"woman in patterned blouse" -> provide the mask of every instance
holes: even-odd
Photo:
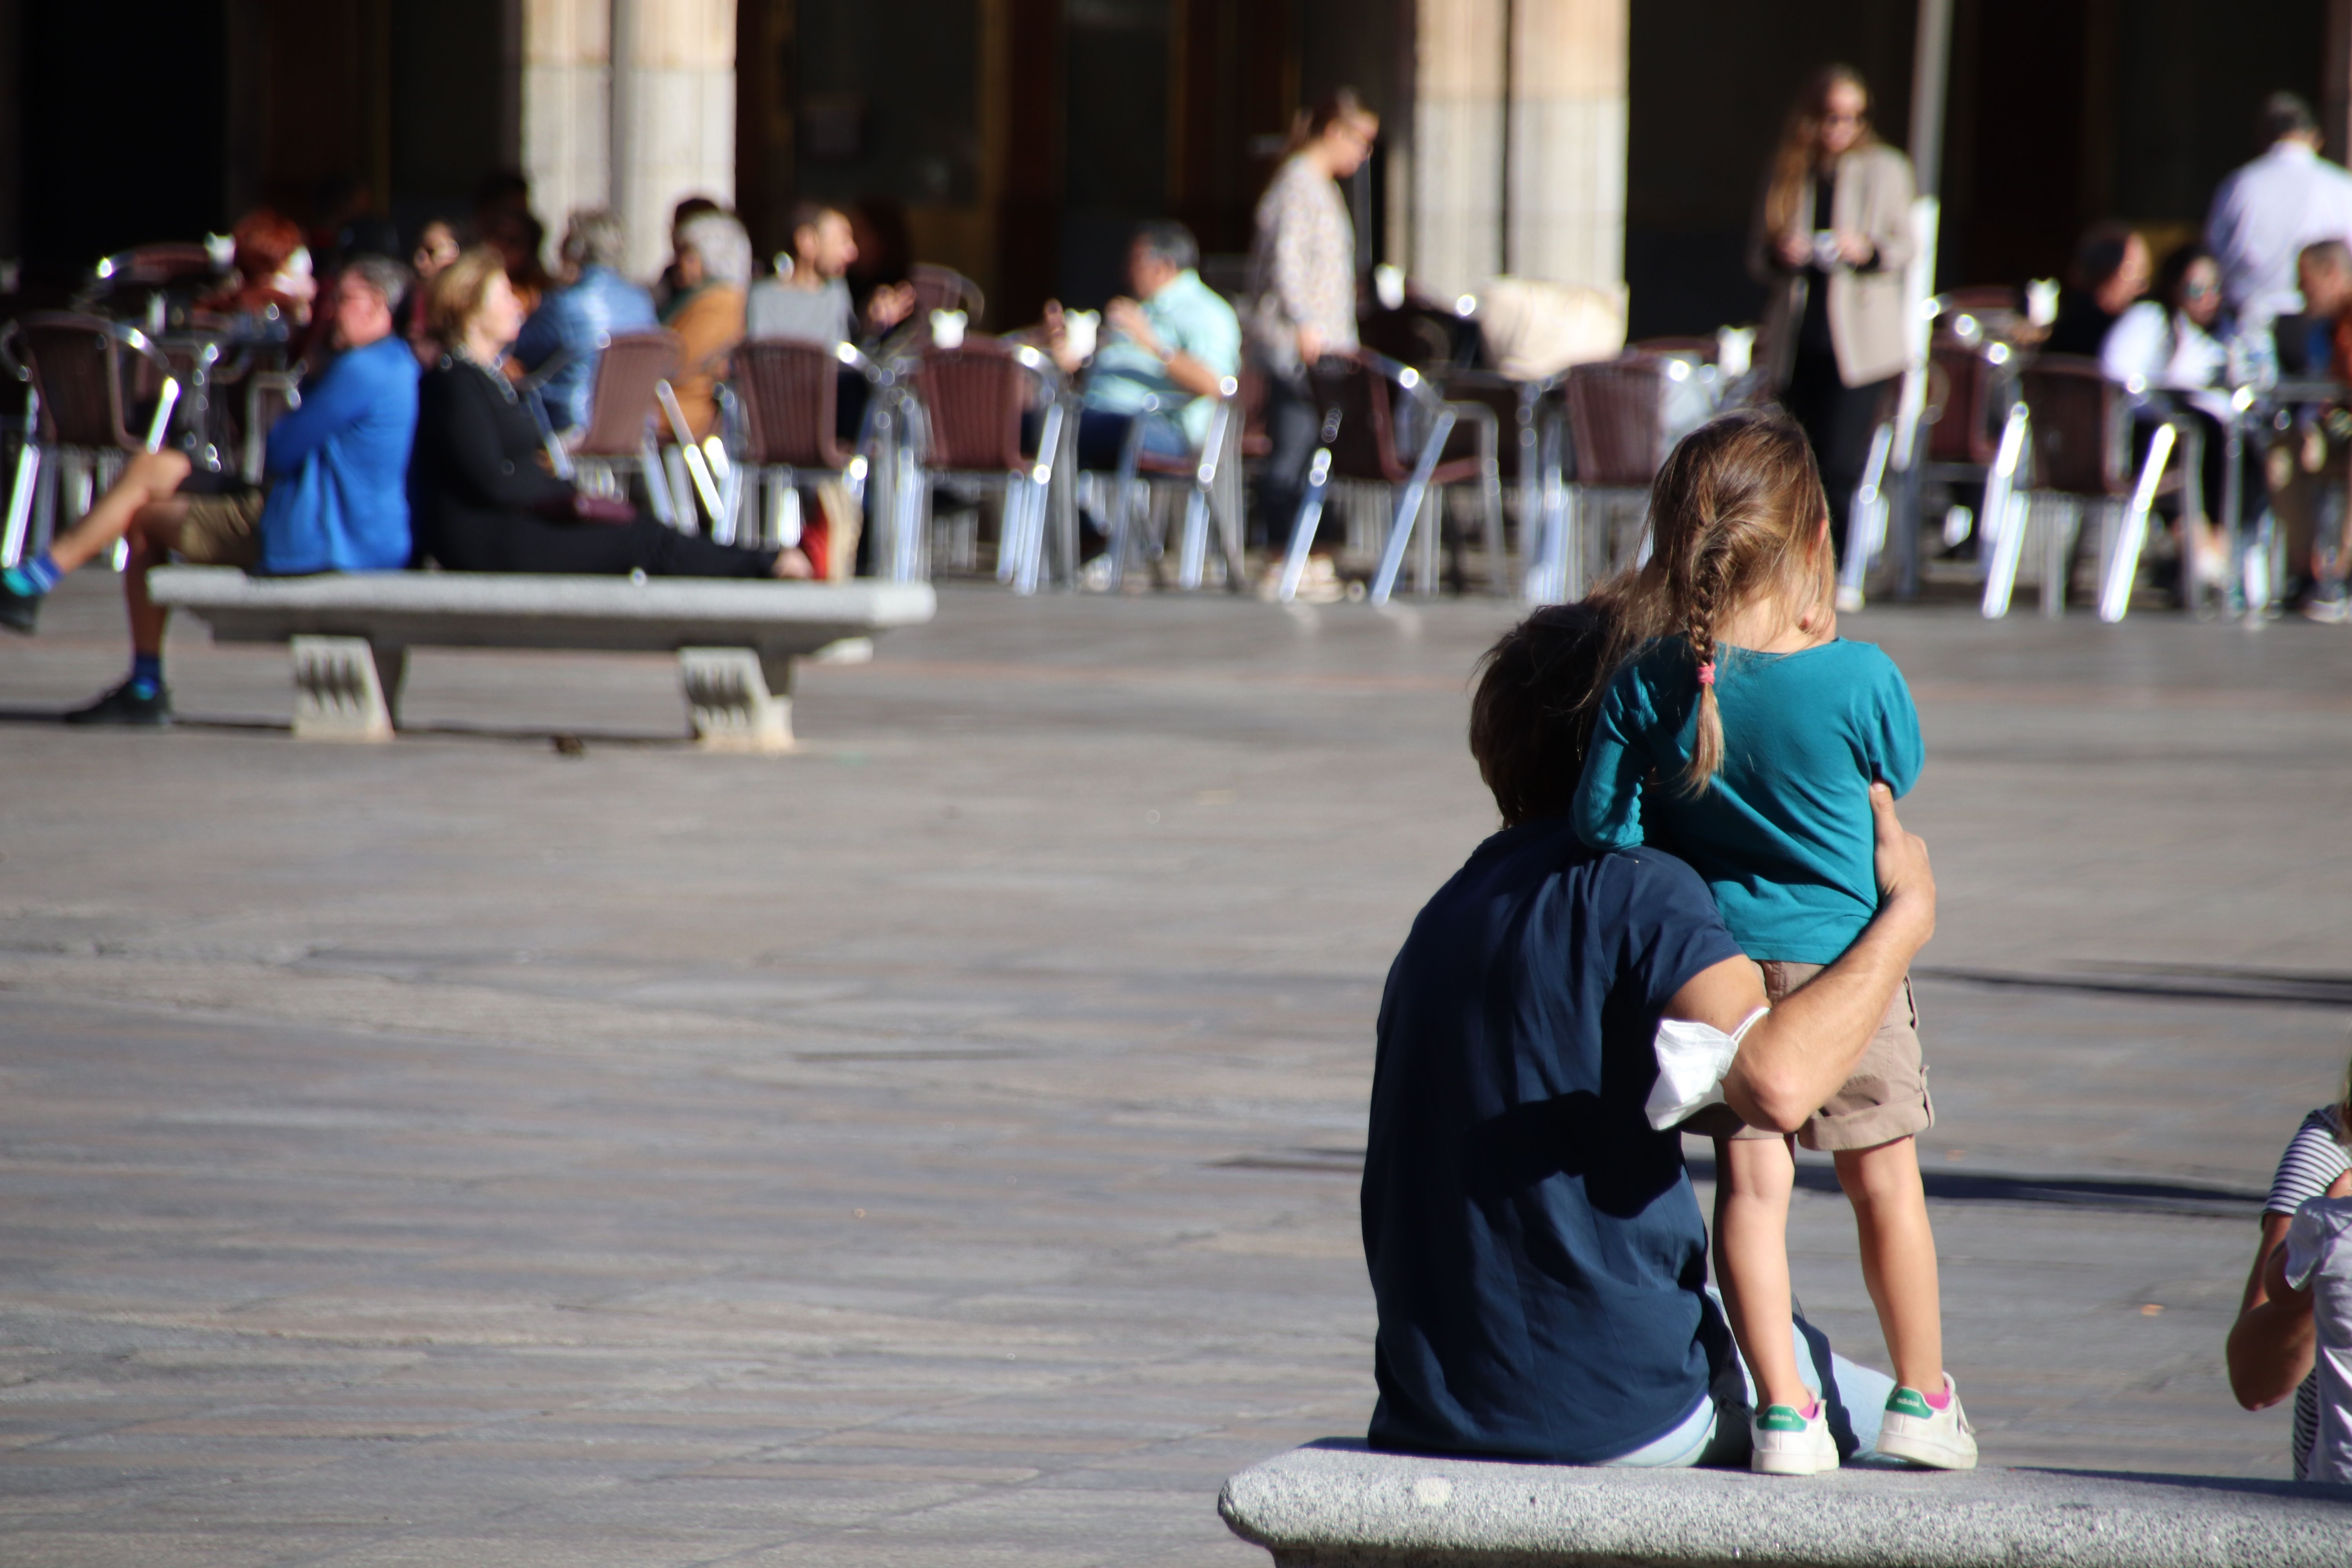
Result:
[[[1357,347],[1355,238],[1340,182],[1352,176],[1368,157],[1378,133],[1378,121],[1351,89],[1336,89],[1302,118],[1288,153],[1256,207],[1251,286],[1255,300],[1249,326],[1254,356],[1267,378],[1266,426],[1272,445],[1259,487],[1258,526],[1276,549],[1285,542],[1298,504],[1319,421],[1307,372],[1324,355]]]

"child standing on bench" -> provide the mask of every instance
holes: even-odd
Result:
[[[1653,840],[1680,855],[1711,884],[1728,930],[1763,970],[1767,994],[1777,1004],[1857,939],[1877,907],[1869,788],[1875,778],[1902,796],[1915,782],[1924,756],[1916,711],[1901,672],[1877,647],[1836,637],[1828,508],[1814,460],[1801,430],[1779,412],[1746,411],[1720,416],[1686,437],[1669,457],[1653,486],[1651,560],[1601,590],[1621,607],[1620,663],[1597,719],[1573,809],[1580,837],[1603,850]],[[1877,1451],[1936,1468],[1972,1468],[1977,1444],[1942,1362],[1937,1265],[1913,1140],[1933,1121],[1910,987],[1905,984],[1847,1083],[1796,1135],[1811,1149],[1830,1151],[1856,1216],[1863,1269],[1895,1369]],[[1715,1253],[1719,1289],[1757,1389],[1752,1468],[1772,1474],[1808,1475],[1838,1467],[1823,1401],[1801,1378],[1793,1348],[1786,1226],[1795,1167],[1790,1140],[1732,1122],[1691,1129],[1718,1132]]]

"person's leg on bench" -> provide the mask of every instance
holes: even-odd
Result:
[[[43,552],[0,574],[0,623],[27,635],[36,628],[39,601],[67,575],[121,540],[142,533],[150,527],[177,529],[179,516],[144,518],[150,509],[162,512],[184,510],[175,494],[190,469],[189,458],[175,449],[133,456],[120,479],[94,503],[89,511]],[[126,593],[135,605],[144,602],[143,574],[136,595],[126,583]]]

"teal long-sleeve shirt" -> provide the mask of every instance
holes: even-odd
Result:
[[[1899,798],[1915,784],[1925,757],[1916,709],[1899,668],[1874,645],[1837,639],[1797,653],[1771,655],[1728,647],[1718,649],[1717,690],[1725,739],[1723,770],[1702,795],[1689,795],[1679,783],[1696,737],[1697,685],[1689,646],[1678,636],[1651,644],[1619,670],[1602,701],[1572,807],[1573,826],[1585,843],[1601,851],[1653,842],[1682,857],[1709,883],[1729,931],[1753,960],[1831,963],[1857,938],[1878,907],[1869,784],[1884,780]]]

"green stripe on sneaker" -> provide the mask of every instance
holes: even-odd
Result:
[[[1937,1414],[1919,1392],[1906,1386],[1897,1386],[1890,1394],[1885,1405],[1885,1413],[1894,1415],[1899,1415],[1921,1420],[1931,1420]]]
[[[1764,1432],[1801,1433],[1807,1429],[1807,1424],[1803,1416],[1793,1408],[1783,1405],[1769,1405],[1757,1422],[1758,1429]]]

